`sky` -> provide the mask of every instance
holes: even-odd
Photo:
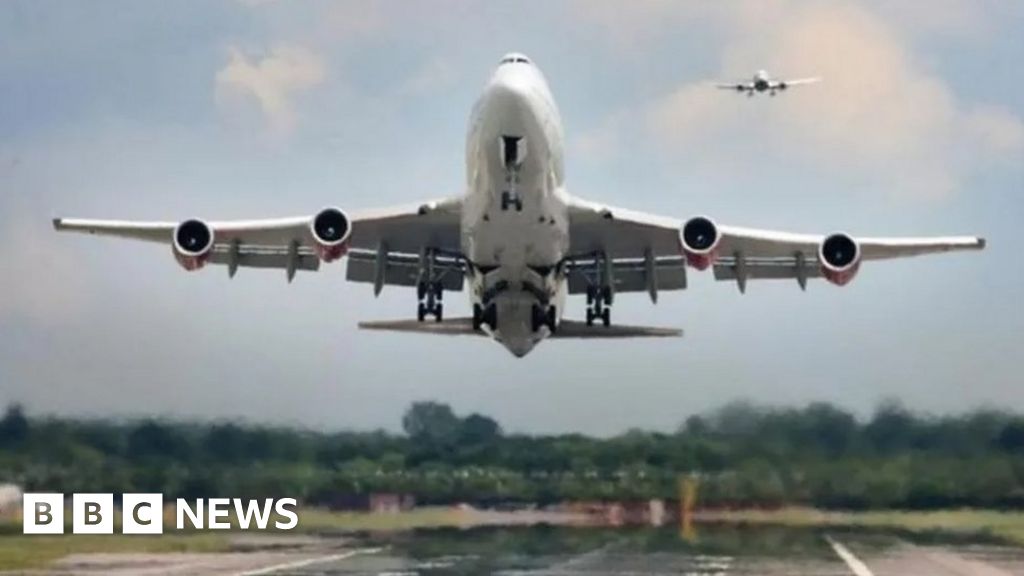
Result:
[[[888,398],[936,415],[980,407],[1024,409],[1024,386],[1017,357],[1024,342],[1024,262],[1019,249],[1024,209],[1024,4],[998,1],[789,1],[560,0],[554,2],[193,0],[179,2],[12,0],[0,7],[0,403],[19,402],[38,414],[244,420],[333,429],[398,428],[402,411],[414,400],[433,399],[496,417],[508,431],[610,435],[635,427],[671,431],[688,416],[740,398],[783,407],[827,400],[864,417]],[[286,282],[283,271],[241,270],[231,281],[221,266],[185,274],[167,247],[52,232],[54,216],[166,220],[251,218],[311,214],[328,204],[356,210],[464,193],[464,135],[471,105],[502,54],[523,51],[544,71],[560,108],[567,134],[567,187],[580,197],[683,219],[701,213],[731,225],[820,233],[843,230],[855,235],[981,235],[989,239],[986,251],[867,264],[846,288],[815,282],[803,293],[794,282],[751,282],[746,293],[693,272],[689,290],[663,294],[654,307],[644,294],[617,298],[617,321],[684,328],[682,340],[548,341],[520,360],[492,340],[358,332],[358,320],[412,317],[416,303],[412,291],[389,287],[375,300],[370,285],[345,283],[343,263]],[[770,98],[747,98],[712,88],[712,81],[744,79],[763,67],[778,76],[822,76],[823,83]],[[451,294],[445,315],[469,314],[463,294]],[[585,303],[573,300],[566,315],[581,318]]]

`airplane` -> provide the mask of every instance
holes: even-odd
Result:
[[[347,256],[346,280],[372,284],[375,296],[387,285],[416,288],[416,319],[359,323],[360,328],[451,335],[473,334],[491,337],[520,358],[546,338],[679,337],[681,329],[611,324],[611,310],[617,293],[646,292],[654,304],[661,292],[686,289],[688,269],[712,270],[716,280],[733,281],[743,293],[749,280],[792,279],[804,290],[809,279],[820,277],[840,287],[853,280],[863,261],[897,258],[947,251],[983,249],[985,240],[977,237],[861,238],[842,232],[821,235],[791,233],[720,225],[705,215],[682,220],[614,207],[570,195],[566,187],[563,130],[560,115],[543,74],[526,55],[512,53],[502,58],[472,110],[467,135],[464,194],[402,206],[349,213],[331,205],[311,215],[275,219],[210,221],[194,218],[177,221],[134,221],[55,218],[54,229],[168,244],[179,265],[192,272],[208,264],[225,265],[230,278],[242,267],[283,269],[290,283],[298,271],[312,271]],[[443,293],[467,290],[473,314],[469,318],[443,318]],[[586,295],[585,321],[563,319],[568,295]]]
[[[721,89],[735,90],[740,93],[746,92],[748,97],[752,96],[757,92],[768,92],[770,96],[775,96],[777,91],[784,91],[790,87],[815,83],[819,82],[821,79],[816,77],[787,80],[776,80],[771,78],[767,71],[763,70],[759,70],[754,75],[752,80],[733,83],[719,83],[715,85]]]

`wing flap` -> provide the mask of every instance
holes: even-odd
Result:
[[[418,257],[400,254],[388,254],[385,259],[383,285],[415,287],[420,279],[420,263]],[[372,283],[377,282],[377,255],[366,252],[350,252],[346,272],[346,279],[353,282]],[[439,258],[434,265],[435,276],[433,280],[442,284],[444,289],[450,291],[462,291],[464,282],[464,273],[461,265],[457,260],[450,258]]]
[[[234,258],[234,265],[238,267],[268,269],[287,269],[289,265],[289,256],[286,250],[268,249],[252,249],[252,247],[240,248],[234,257],[230,254],[230,247],[215,248],[210,257],[209,263],[232,266],[232,259]],[[295,256],[294,265],[295,270],[316,271],[320,268],[320,259],[310,251],[301,251]]]
[[[780,258],[778,259],[756,259],[746,261],[744,265],[745,278],[750,279],[785,279],[816,278],[821,276],[821,270],[816,260],[811,260],[810,263],[805,262],[801,267],[795,258],[786,259]],[[721,258],[714,266],[714,278],[719,281],[736,280],[740,278],[739,269],[734,258]]]
[[[615,292],[650,292],[647,263],[643,260],[631,259],[621,259],[612,262],[612,276]],[[655,259],[655,282],[657,291],[687,289],[687,274],[684,260],[680,256]],[[601,271],[595,261],[574,262],[568,273],[568,289],[570,294],[585,294],[588,286],[600,285]]]

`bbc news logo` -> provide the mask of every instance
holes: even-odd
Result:
[[[230,528],[266,530],[270,527],[280,530],[291,530],[297,526],[296,500],[292,498],[253,500],[221,498],[197,499],[191,502],[180,498],[175,501],[175,526],[176,530],[193,529],[225,530]],[[118,512],[114,504],[114,495],[109,493],[83,493],[71,495],[72,534],[114,534],[114,519]],[[122,534],[162,534],[164,530],[164,497],[158,493],[122,494],[120,512]],[[65,496],[60,493],[24,493],[23,498],[23,534],[64,534]]]

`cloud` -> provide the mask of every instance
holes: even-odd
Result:
[[[61,324],[79,314],[85,305],[86,282],[85,273],[49,227],[47,219],[35,211],[15,206],[0,227],[0,260],[4,270],[0,278],[0,320],[25,320],[47,327]]]
[[[965,132],[971,134],[975,140],[982,144],[988,149],[1003,156],[1018,159],[1024,150],[1024,122],[1010,111],[999,107],[991,106],[982,106],[973,110],[963,118]]]
[[[404,84],[401,91],[406,94],[415,95],[423,95],[450,87],[458,78],[456,71],[448,60],[440,57],[436,57],[424,62]]]
[[[779,77],[821,75],[825,81],[818,85],[791,90],[775,98],[747,98],[716,90],[706,81],[684,83],[632,112],[643,119],[647,137],[670,158],[687,157],[697,162],[733,157],[746,146],[754,149],[767,160],[781,165],[820,166],[855,176],[869,175],[886,194],[939,198],[952,193],[971,168],[969,157],[959,154],[965,144],[980,144],[989,155],[1017,154],[1021,146],[1021,120],[1008,111],[994,108],[972,108],[959,103],[944,82],[920,65],[896,29],[860,4],[837,2],[798,5],[782,2],[735,5],[740,8],[724,17],[727,34],[718,76],[731,80],[747,77],[763,66]],[[655,2],[642,4],[665,20],[668,6]],[[605,143],[620,140],[603,133],[608,126],[599,126],[593,138]],[[770,32],[759,31],[756,26],[766,27]]]
[[[294,130],[297,122],[297,115],[293,101],[296,96],[322,83],[326,75],[324,62],[318,55],[307,49],[297,46],[278,46],[261,59],[250,60],[239,48],[232,46],[229,50],[229,62],[216,74],[215,85],[216,100],[224,109],[235,110],[255,101],[268,129],[273,133],[279,135],[287,134]]]

